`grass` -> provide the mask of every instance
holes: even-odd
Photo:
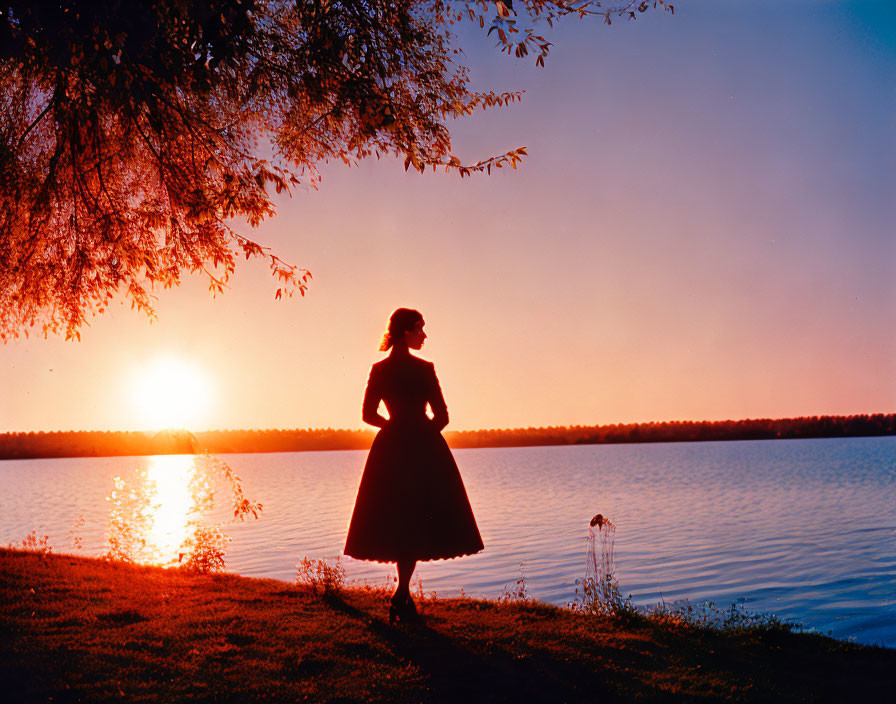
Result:
[[[896,652],[773,627],[726,632],[631,614],[620,618],[589,616],[527,600],[426,599],[421,605],[423,620],[420,626],[391,628],[387,625],[388,592],[359,588],[326,591],[272,580],[136,566],[74,556],[0,549],[0,687],[6,701],[171,702],[446,702],[783,701],[884,701],[891,695]]]

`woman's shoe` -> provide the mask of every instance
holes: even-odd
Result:
[[[395,626],[397,622],[398,618],[397,609],[395,604],[390,604],[389,611],[389,626]]]
[[[389,625],[394,626],[401,618],[401,612],[404,600],[410,597],[399,596],[396,592],[393,596],[390,602],[389,611]]]
[[[409,594],[401,609],[400,619],[406,622],[411,623],[419,621],[419,615],[415,604]]]
[[[419,616],[415,605],[409,594],[405,595],[394,594],[390,602],[389,613],[389,624],[394,625],[397,623],[411,623],[419,620]]]

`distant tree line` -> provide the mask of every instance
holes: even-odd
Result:
[[[457,448],[550,445],[708,441],[873,436],[896,435],[896,414],[875,414],[843,416],[818,416],[778,419],[760,419],[709,421],[681,421],[617,424],[598,426],[568,426],[445,432],[448,443]]]
[[[186,431],[136,432],[88,431],[57,431],[51,432],[8,433],[0,435],[0,459],[15,459],[108,456],[134,456],[156,454],[185,454],[194,452],[198,447],[195,436]]]
[[[714,421],[682,421],[618,424],[598,426],[568,426],[445,432],[445,438],[451,446],[458,448],[661,442],[679,442],[873,436],[896,435],[896,413],[842,416],[819,416],[779,419],[758,419]],[[132,456],[162,454],[184,454],[206,451],[217,454],[232,453],[281,452],[368,449],[375,434],[369,430],[326,429],[260,430],[219,430],[194,433],[183,430],[148,432],[73,431],[10,433],[0,435],[0,459],[16,459],[93,456]]]
[[[348,430],[327,428],[323,429],[235,430],[217,430],[197,433],[196,436],[202,449],[215,453],[280,452],[368,449],[375,435],[374,431],[362,430]]]
[[[134,456],[164,454],[187,454],[206,451],[216,454],[251,452],[286,452],[320,450],[368,449],[374,436],[372,431],[328,429],[267,430],[219,430],[194,433],[184,430],[166,430],[158,432],[63,431],[49,432],[8,433],[0,435],[0,459],[15,459],[98,456]]]

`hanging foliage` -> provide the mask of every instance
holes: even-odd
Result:
[[[478,24],[505,52],[543,64],[551,44],[535,29],[568,15],[634,16],[648,4],[524,0],[492,2],[341,0],[156,0],[16,0],[0,4],[0,338],[6,340],[34,328],[78,338],[80,327],[119,295],[152,317],[154,290],[177,285],[185,272],[204,274],[213,293],[223,292],[240,256],[265,258],[279,284],[275,296],[304,294],[311,276],[236,230],[233,223],[257,224],[274,213],[272,196],[302,183],[315,184],[317,165],[326,160],[352,162],[375,154],[401,157],[406,169],[444,168],[464,175],[517,164],[525,154],[523,147],[467,165],[452,153],[448,121],[474,110],[516,102],[520,93],[472,92],[452,27],[463,20]]]

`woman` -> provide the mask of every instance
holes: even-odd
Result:
[[[388,357],[372,366],[363,402],[362,417],[365,423],[381,428],[373,442],[361,480],[347,537],[345,554],[360,559],[397,563],[398,585],[390,604],[390,623],[412,620],[418,615],[410,594],[410,580],[417,562],[455,557],[476,553],[484,548],[456,463],[440,432],[448,423],[447,408],[432,364],[411,354],[409,350],[421,350],[426,336],[422,315],[416,310],[401,308],[392,313],[380,350],[391,350]],[[389,417],[385,418],[377,411],[381,400],[385,402]],[[426,413],[427,402],[433,414],[432,420]]]

